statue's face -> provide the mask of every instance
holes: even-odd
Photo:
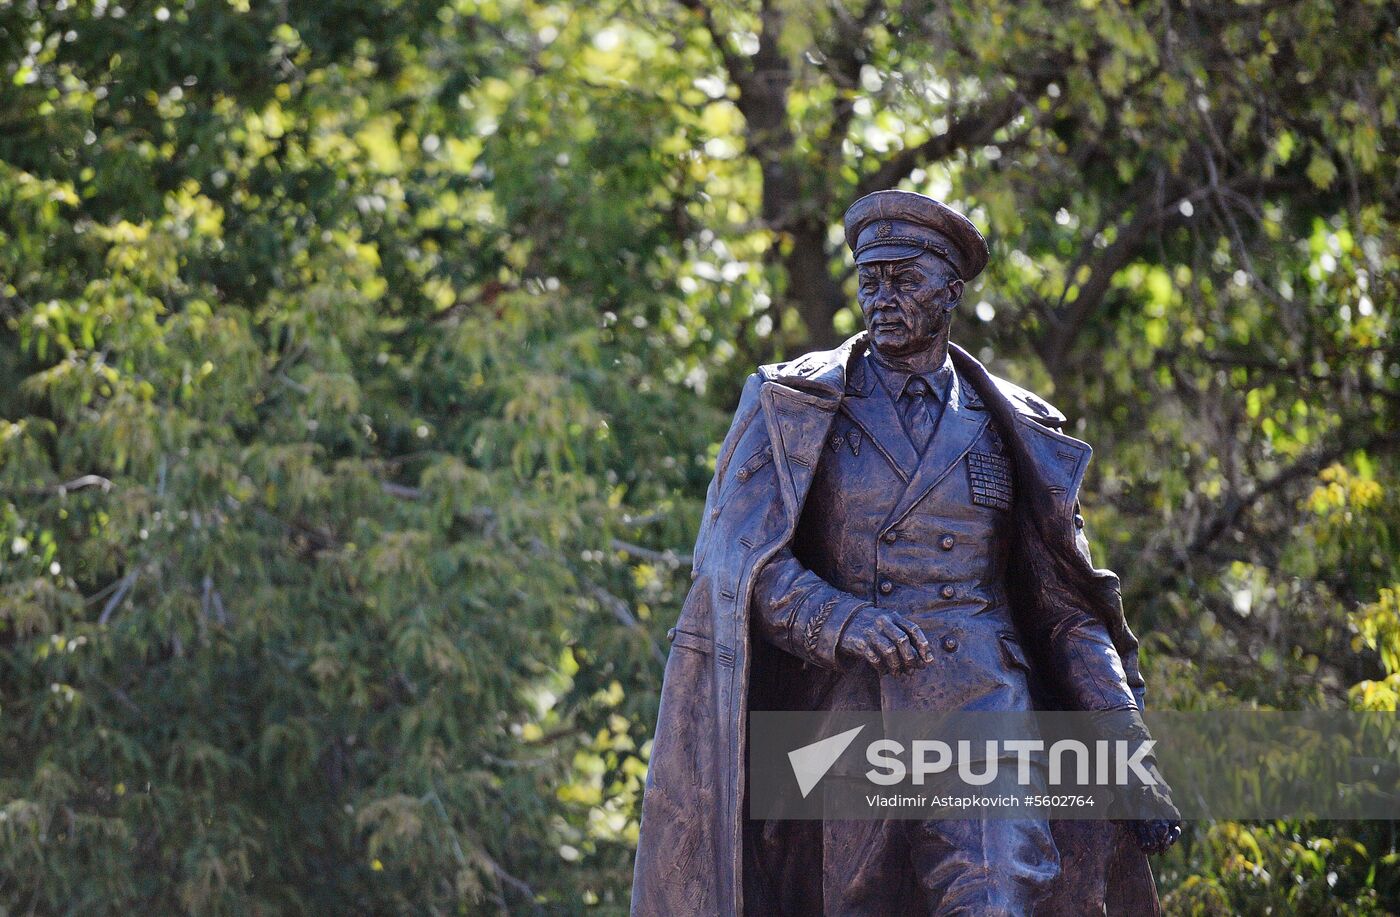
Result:
[[[962,294],[963,282],[958,278],[947,279],[947,264],[932,254],[924,254],[912,259],[893,262],[878,262],[862,265],[858,269],[859,301],[872,345],[878,352],[891,356],[905,356],[926,350],[942,337],[946,337],[951,321],[951,310]]]

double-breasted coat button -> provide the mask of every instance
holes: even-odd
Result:
[[[671,627],[666,634],[666,638],[668,642],[673,642],[676,636],[677,630],[675,627]]]
[[[883,540],[887,543],[893,543],[897,541],[898,537],[897,533],[891,530],[886,532],[883,536]]]
[[[947,583],[939,591],[945,599],[949,599],[958,594],[958,590],[954,589],[952,583]]]
[[[943,534],[939,542],[941,548],[944,550],[951,550],[955,544],[955,537],[951,534]]]
[[[1075,514],[1073,519],[1076,529],[1083,529],[1085,526],[1085,521],[1081,514]]]
[[[891,581],[885,580],[879,584],[879,591],[883,594],[889,595],[893,589],[893,585]]]
[[[959,645],[957,639],[951,635],[947,635],[942,640],[942,648],[947,652],[951,653],[956,651]]]
[[[747,481],[750,476],[750,472],[746,469],[740,469],[737,474],[739,481],[743,482]]]

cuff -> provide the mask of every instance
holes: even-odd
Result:
[[[846,627],[859,610],[872,604],[851,597],[834,596],[818,604],[799,632],[793,635],[800,648],[800,655],[814,664],[831,669],[839,668],[837,657],[840,638]]]

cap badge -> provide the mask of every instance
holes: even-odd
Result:
[[[880,224],[876,229],[876,234],[878,238],[887,238],[893,234],[893,227],[891,222],[885,221]]]

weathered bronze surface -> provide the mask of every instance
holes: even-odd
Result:
[[[747,818],[743,800],[747,710],[1099,710],[1139,730],[1143,696],[1135,639],[1124,619],[1116,576],[1093,567],[1076,496],[1092,450],[1060,431],[1065,416],[1037,396],[995,376],[949,340],[952,311],[987,259],[986,243],[966,218],[931,198],[905,192],[879,192],[857,201],[846,214],[846,235],[859,269],[859,300],[868,329],[836,349],[761,368],[749,379],[718,459],[695,552],[694,581],[675,629],[649,771],[632,901],[633,915],[1007,915],[1156,914],[1158,901],[1144,854],[1165,850],[1181,833],[1175,818],[1133,823],[1018,821],[759,822]]]

